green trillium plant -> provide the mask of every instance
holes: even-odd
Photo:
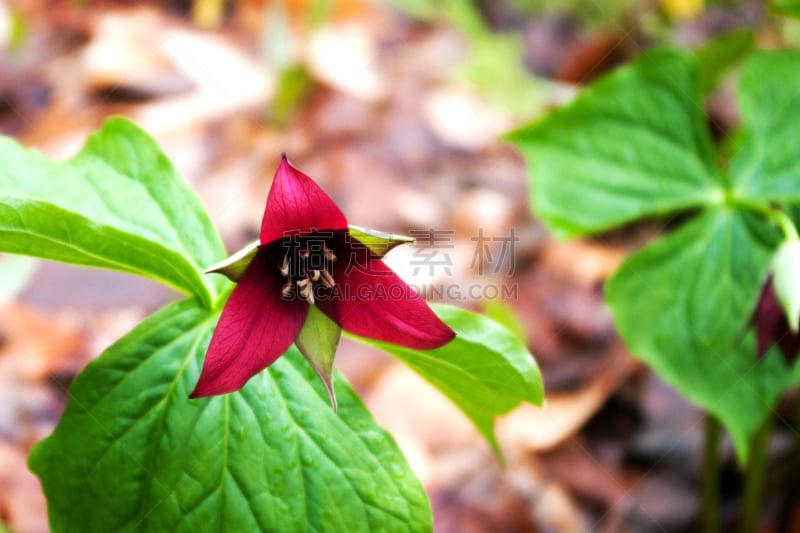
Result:
[[[225,306],[207,352],[201,376],[191,396],[195,398],[238,391],[252,376],[269,366],[294,343],[315,369],[325,385],[335,410],[336,405],[332,382],[332,362],[342,328],[364,337],[419,350],[437,349],[455,338],[455,332],[438,318],[419,295],[383,263],[380,256],[393,245],[408,241],[402,238],[386,238],[384,243],[375,243],[380,234],[357,229],[351,234],[346,218],[328,195],[309,177],[292,165],[284,155],[276,172],[267,200],[258,243],[250,246],[207,271],[218,271],[239,281]]]
[[[793,240],[800,201],[800,175],[797,170],[798,122],[791,119],[800,109],[800,54],[796,51],[753,52],[742,65],[737,95],[743,128],[734,154],[722,157],[711,136],[704,113],[703,56],[667,48],[649,51],[589,86],[570,104],[507,135],[529,162],[533,210],[559,236],[595,235],[644,219],[677,220],[656,239],[629,257],[606,283],[605,295],[619,332],[632,352],[687,398],[719,418],[731,434],[739,459],[746,462],[755,434],[781,394],[800,381],[800,366],[788,366],[771,347],[780,335],[781,305],[797,321],[800,299],[792,284],[797,282],[796,244],[778,253],[783,241]],[[757,312],[759,297],[771,271],[780,306],[764,303]],[[754,319],[756,335],[747,329]],[[770,352],[759,362],[756,354]]]
[[[226,261],[223,244],[199,198],[173,167],[152,138],[128,120],[112,118],[93,134],[75,157],[61,163],[0,136],[0,251],[142,276],[174,289],[176,300],[153,313],[92,361],[70,384],[67,406],[55,430],[32,449],[28,464],[40,480],[47,502],[52,532],[163,531],[431,531],[431,507],[424,490],[391,436],[380,427],[345,379],[336,376],[337,413],[332,410],[333,359],[341,333],[382,350],[411,368],[454,402],[499,455],[493,429],[496,418],[524,402],[543,404],[542,377],[527,347],[515,335],[488,317],[449,305],[426,304],[380,260],[389,249],[412,239],[348,225],[340,210],[315,183],[283,158],[269,193],[260,239]],[[204,276],[204,269],[225,275]]]
[[[775,407],[782,395],[800,382],[798,323],[800,319],[800,246],[796,228],[800,219],[800,121],[800,53],[797,49],[750,52],[740,66],[736,96],[742,127],[722,144],[715,144],[705,112],[705,97],[740,53],[719,54],[719,46],[736,42],[722,39],[694,52],[667,48],[651,50],[586,87],[571,103],[507,135],[507,139],[519,148],[529,165],[533,210],[560,237],[593,236],[643,220],[664,222],[662,233],[628,257],[605,284],[605,297],[617,328],[630,351],[685,397],[708,412],[704,453],[702,531],[718,531],[718,463],[722,430],[727,428],[740,463],[747,464],[740,532],[756,531]]]

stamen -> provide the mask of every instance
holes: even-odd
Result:
[[[290,279],[282,288],[282,296],[285,297],[289,296],[289,295],[293,288],[293,285]]]
[[[286,279],[281,291],[284,298],[288,298],[293,294],[311,304],[315,304],[314,289],[314,284],[318,282],[328,289],[332,288],[336,285],[331,270],[331,265],[336,259],[336,254],[322,241],[321,249],[317,246],[312,247],[307,243],[301,243],[285,253],[278,266],[281,275]],[[317,265],[319,261],[323,265]]]
[[[309,283],[301,287],[299,293],[300,291],[300,296],[304,298],[309,304],[314,304],[313,288],[313,284]],[[307,279],[304,281],[308,281]]]
[[[321,270],[321,282],[328,288],[332,288],[335,286],[335,282],[331,274],[326,270]]]

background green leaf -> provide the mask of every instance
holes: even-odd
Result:
[[[730,169],[734,195],[747,201],[775,201],[783,204],[800,202],[800,149],[798,119],[800,111],[800,51],[774,51],[757,53],[750,56],[743,66],[737,96],[745,130],[744,143],[740,152],[734,155]]]
[[[607,296],[617,327],[633,354],[645,361],[684,396],[719,417],[731,433],[740,460],[747,459],[751,439],[778,397],[800,378],[800,367],[788,370],[774,348],[765,360],[758,361],[749,322],[781,233],[770,220],[771,201],[793,202],[800,191],[797,121],[792,118],[800,112],[800,55],[796,52],[763,52],[750,57],[743,67],[739,93],[746,134],[739,140],[744,144],[735,152],[727,176],[720,171],[702,111],[701,84],[692,57],[676,51],[662,50],[643,55],[631,65],[621,68],[585,91],[575,102],[539,123],[511,134],[531,166],[532,191],[539,213],[554,231],[564,236],[603,230],[646,216],[694,213],[683,225],[630,257],[607,283]]]
[[[224,248],[201,203],[191,188],[180,177],[152,139],[131,122],[123,119],[110,119],[91,137],[78,155],[66,163],[53,162],[37,152],[23,148],[12,139],[0,138],[0,243],[0,251],[33,256],[80,265],[112,269],[152,278],[190,295],[195,295],[207,305],[212,301],[214,285],[225,281],[202,277],[202,269],[224,257]]]
[[[40,477],[48,502],[52,530],[92,532],[123,531],[429,531],[431,527],[429,503],[422,488],[389,435],[377,425],[342,377],[338,379],[339,415],[334,414],[312,368],[294,348],[237,393],[195,401],[187,398],[200,373],[202,358],[218,314],[199,307],[193,299],[172,304],[146,320],[87,367],[72,385],[69,404],[54,434],[37,445],[30,455],[30,468]]]
[[[551,114],[541,121],[513,132],[507,138],[519,148],[525,157],[533,180],[532,195],[534,210],[558,236],[566,237],[599,232],[647,216],[661,215],[718,201],[722,179],[716,165],[716,157],[704,119],[698,75],[690,55],[673,50],[658,50],[643,55],[632,64],[619,69],[585,90],[572,104]]]
[[[711,210],[630,257],[607,283],[606,294],[618,328],[632,353],[641,358],[688,399],[701,405],[720,418],[729,430],[741,459],[747,456],[750,439],[778,397],[790,383],[790,376],[777,353],[760,362],[756,359],[754,334],[745,332],[777,241],[775,231],[766,222],[746,212],[728,208]]]
[[[523,342],[511,332],[491,319],[453,306],[437,305],[431,306],[439,317],[458,334],[453,341],[438,349],[422,351],[358,337],[360,341],[376,346],[401,360],[427,380],[455,403],[475,425],[480,432],[488,441],[499,456],[499,451],[494,432],[494,421],[497,416],[508,412],[525,400],[540,406],[543,401],[543,385],[539,370],[534,359]]]
[[[800,0],[772,0],[770,3],[770,7],[781,14],[792,17],[800,17]]]
[[[703,93],[710,93],[715,89],[733,64],[743,58],[752,50],[754,42],[754,34],[750,28],[727,33],[713,38],[695,51],[698,64],[702,90]]]

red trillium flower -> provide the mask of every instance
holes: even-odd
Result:
[[[295,342],[323,380],[334,402],[329,375],[341,328],[360,336],[421,350],[438,348],[452,340],[456,334],[435,315],[425,302],[381,260],[382,253],[364,237],[386,235],[348,227],[346,218],[332,200],[313,180],[293,166],[284,156],[277,171],[267,200],[258,243],[221,266],[208,270],[225,273],[239,282],[230,295],[208,348],[200,378],[190,397],[194,398],[228,393],[242,388],[250,378],[273,363]],[[374,237],[388,248],[401,241]]]
[[[800,337],[797,332],[792,331],[783,308],[776,294],[772,277],[770,277],[762,290],[752,321],[755,325],[757,340],[757,355],[761,359],[776,342],[786,362],[792,364],[800,352]]]

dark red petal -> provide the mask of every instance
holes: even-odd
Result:
[[[349,261],[352,268],[352,258],[348,259],[345,254],[334,263],[334,278],[339,287],[327,298],[318,299],[317,304],[320,309],[347,331],[365,337],[411,348],[424,350],[437,348],[449,343],[455,336],[455,332],[437,317],[420,296],[379,259],[372,259],[365,263],[361,263],[346,274]]]
[[[752,320],[755,325],[757,341],[757,357],[762,358],[773,345],[777,343],[787,363],[792,364],[800,351],[800,336],[792,332],[774,289],[772,278],[769,278],[763,289]]]
[[[286,236],[329,230],[346,230],[348,224],[346,218],[330,197],[309,177],[293,166],[284,155],[277,170],[268,196],[260,234],[260,243],[264,245]]]
[[[761,359],[781,335],[783,330],[788,328],[788,324],[784,327],[785,320],[781,308],[773,289],[771,277],[763,288],[753,319],[755,325],[757,340],[757,356]]]
[[[225,306],[208,348],[200,378],[190,397],[194,398],[222,394],[239,390],[253,376],[271,364],[287,350],[299,332],[307,315],[308,304],[300,300],[284,301],[281,292],[282,278],[277,270],[278,256],[275,246],[259,249]]]
[[[780,349],[787,364],[792,365],[797,358],[800,352],[800,337],[787,329],[786,333],[782,337],[778,339],[778,344]]]

